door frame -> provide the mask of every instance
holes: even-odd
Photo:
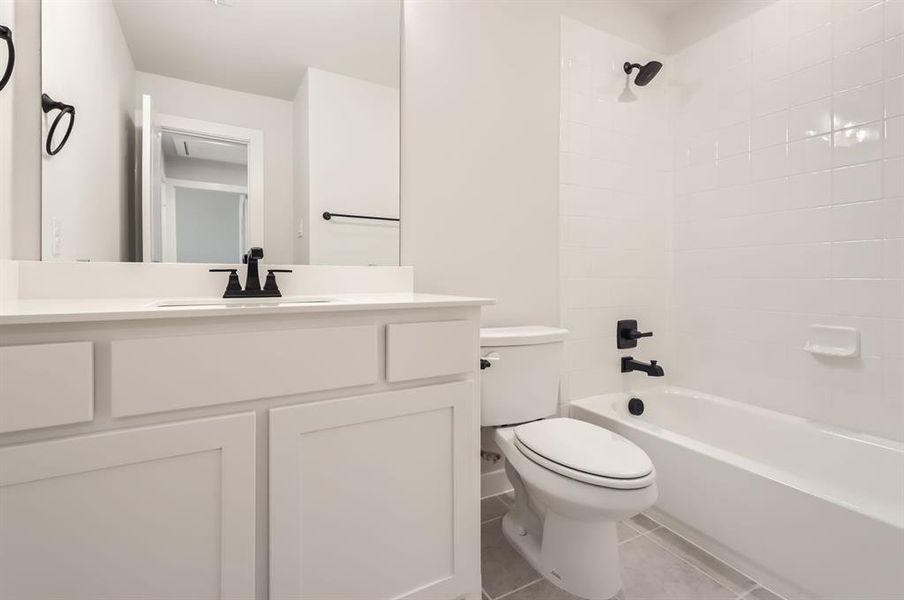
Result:
[[[246,144],[248,151],[247,213],[245,239],[248,246],[264,247],[264,233],[263,131],[166,114],[157,113],[153,120],[155,132],[164,131],[199,136]],[[145,262],[151,262],[151,256],[143,255],[141,259]],[[149,208],[149,202],[142,202],[143,212]],[[146,211],[141,220],[147,220],[150,216]]]

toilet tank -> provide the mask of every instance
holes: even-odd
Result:
[[[481,357],[489,359],[492,366],[481,371],[482,411],[482,426],[491,426],[521,423],[553,415],[557,413],[563,342],[567,329],[538,326],[522,326],[520,327],[486,328],[480,329]]]

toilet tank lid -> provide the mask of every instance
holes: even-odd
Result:
[[[480,345],[484,347],[491,347],[525,345],[562,342],[568,332],[566,329],[542,326],[518,326],[514,327],[480,328]]]

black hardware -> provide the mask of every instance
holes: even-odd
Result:
[[[625,73],[629,75],[635,69],[639,70],[634,82],[638,86],[646,86],[658,73],[663,66],[661,62],[655,61],[651,61],[644,65],[636,63],[625,62],[623,68]]]
[[[72,132],[75,118],[75,107],[61,102],[55,101],[45,93],[42,96],[42,108],[44,113],[48,113],[52,110],[58,110],[60,111],[54,119],[47,135],[45,149],[48,155],[53,156],[60,152],[67,142]],[[68,113],[69,117],[68,127],[65,134],[60,142],[53,148],[52,143],[55,132],[62,118]]]
[[[629,348],[633,348],[637,346],[637,340],[641,338],[653,336],[653,332],[642,332],[637,329],[637,321],[632,319],[620,320],[617,323],[617,348],[622,349]]]
[[[246,294],[250,292],[257,292],[261,291],[258,268],[258,261],[264,257],[263,248],[257,247],[251,247],[248,252],[243,255],[243,264],[247,264],[246,281],[244,290]]]
[[[237,272],[237,269],[224,268],[222,269],[209,269],[210,272],[230,272],[226,289],[224,294],[224,298],[236,293],[241,293],[242,289]]]
[[[480,370],[484,370],[491,367],[492,365],[491,361],[490,361],[485,358],[481,358],[480,361]]]
[[[664,375],[664,371],[662,367],[658,365],[656,360],[651,360],[650,363],[646,363],[634,360],[633,357],[627,356],[621,358],[621,372],[626,373],[634,371],[641,371],[652,377],[660,377]]]
[[[400,222],[400,218],[393,218],[373,216],[359,215],[325,212],[322,214],[323,220],[330,220],[334,217],[341,217],[348,218],[372,220],[387,221]]]
[[[6,86],[11,78],[15,63],[15,49],[12,36],[12,30],[6,26],[0,25],[0,39],[4,40],[6,43],[8,51],[8,59],[7,64],[0,79],[0,90],[3,90]]]
[[[642,400],[638,398],[631,398],[628,403],[628,409],[631,414],[637,416],[643,414],[644,410],[644,404]]]
[[[274,273],[293,272],[287,269],[268,269],[268,274],[265,286],[261,288],[258,271],[258,261],[264,257],[264,250],[259,247],[252,247],[243,257],[243,263],[248,265],[245,288],[241,287],[236,268],[210,269],[211,272],[230,272],[229,280],[223,298],[246,298],[281,297],[281,293],[278,288]]]
[[[291,273],[292,269],[267,269],[268,272],[263,290],[270,292],[276,292],[277,296],[282,296],[277,284],[275,273]]]

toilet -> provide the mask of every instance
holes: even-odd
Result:
[[[657,499],[655,468],[645,452],[626,438],[599,426],[569,418],[556,417],[563,341],[568,330],[536,326],[480,329],[481,355],[491,366],[481,372],[482,425],[496,427],[494,438],[506,460],[505,469],[515,493],[514,505],[502,521],[504,535],[517,551],[549,581],[571,594],[592,600],[609,600],[621,589],[618,547],[617,523],[651,507]]]

